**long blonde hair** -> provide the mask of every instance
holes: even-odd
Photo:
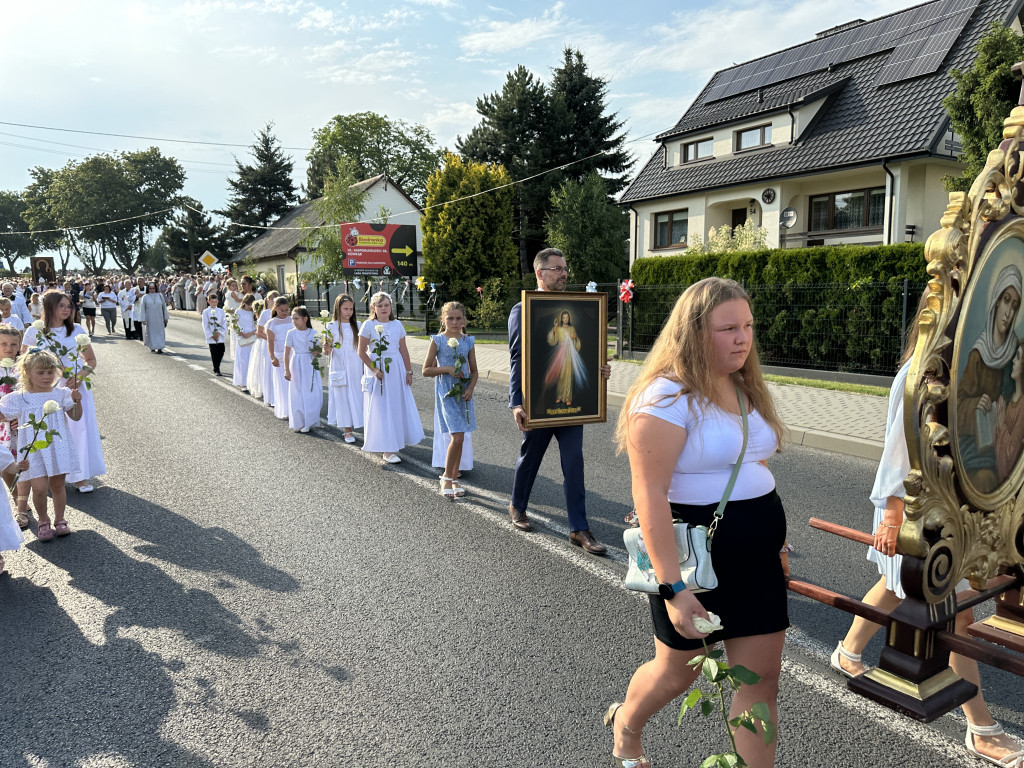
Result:
[[[713,360],[711,331],[708,321],[710,313],[721,304],[740,298],[750,304],[750,297],[736,281],[711,276],[692,285],[681,294],[630,390],[619,415],[615,436],[618,453],[625,451],[630,418],[639,397],[657,378],[665,378],[683,384],[682,390],[676,399],[683,394],[695,395],[696,404],[701,408],[713,403],[719,406]],[[749,410],[756,410],[781,442],[784,428],[761,374],[755,339],[743,367],[729,376],[745,395]]]

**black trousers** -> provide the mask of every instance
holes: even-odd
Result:
[[[219,343],[213,343],[208,345],[210,350],[214,373],[220,374],[220,366],[225,354],[225,344],[221,342]]]

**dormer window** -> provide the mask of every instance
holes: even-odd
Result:
[[[702,139],[682,144],[681,162],[686,163],[698,160],[712,157],[714,143],[712,138]]]
[[[772,129],[771,123],[751,128],[740,130],[735,133],[735,151],[739,152],[769,146],[771,145]]]

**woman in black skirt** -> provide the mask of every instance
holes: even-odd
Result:
[[[621,410],[616,436],[620,450],[629,452],[633,497],[644,541],[664,596],[650,596],[656,655],[634,673],[624,703],[610,706],[604,720],[614,731],[614,757],[618,768],[651,768],[641,749],[641,730],[651,716],[690,687],[701,669],[687,664],[707,643],[724,642],[730,665],[741,664],[762,677],[756,685],[742,686],[732,698],[730,719],[761,701],[769,706],[773,722],[777,720],[777,696],[781,654],[788,620],[784,565],[780,552],[785,545],[786,520],[766,459],[777,451],[783,428],[761,375],[754,342],[750,298],[737,282],[710,277],[689,287],[680,297]],[[748,441],[736,482],[713,539],[712,560],[719,584],[714,590],[696,595],[684,588],[671,524],[673,519],[709,526],[742,450],[743,436],[739,397],[743,397],[748,416]],[[765,744],[762,735],[738,727],[735,737],[739,752],[752,768],[767,768],[774,763],[775,743]],[[708,635],[694,627],[694,618],[707,619],[709,611],[719,616],[722,627]]]

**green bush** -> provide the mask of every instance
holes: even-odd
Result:
[[[635,351],[649,350],[679,294],[689,285],[708,276],[730,278],[742,283],[752,296],[761,361],[767,364],[871,373],[894,373],[902,345],[903,299],[904,280],[910,283],[907,313],[913,316],[919,294],[927,281],[923,243],[908,243],[889,246],[832,246],[638,259],[630,272],[637,287],[632,310],[632,338]]]

